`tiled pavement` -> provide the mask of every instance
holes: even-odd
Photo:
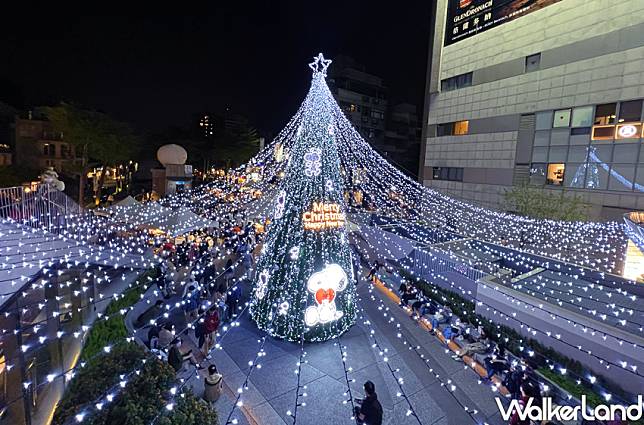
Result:
[[[422,328],[391,300],[378,291],[370,292],[371,285],[363,281],[358,286],[364,317],[339,339],[347,354],[346,366],[353,368],[349,375],[353,397],[363,397],[362,384],[368,379],[374,382],[384,413],[384,424],[411,425],[420,423],[414,417],[405,415],[409,408],[407,401],[397,395],[401,389],[369,337],[370,328],[363,323],[366,318],[370,321],[379,344],[388,350],[387,357],[392,368],[397,369],[396,378],[403,378],[403,388],[422,425],[465,425],[475,423],[472,417],[463,410],[462,404],[478,411],[474,416],[480,422],[486,422],[492,425],[502,424],[490,388],[480,383],[476,374],[462,363],[454,361],[439,340]],[[286,412],[294,410],[297,382],[295,371],[300,352],[299,344],[269,338],[264,343],[265,356],[260,358],[261,368],[253,369],[240,399],[244,405],[235,409],[231,417],[241,424],[291,425],[294,421]],[[299,399],[307,404],[298,408],[297,424],[352,424],[350,403],[344,404],[346,387],[341,354],[336,340],[305,345],[307,363],[302,366],[301,384],[306,386],[307,397]],[[264,335],[244,313],[240,320],[240,326],[230,329],[222,341],[222,349],[214,351],[212,360],[224,376],[224,394],[216,403],[220,424],[224,425],[236,401],[237,389],[243,385],[249,370],[249,361],[254,360]],[[189,383],[198,396],[203,392],[203,377],[199,376],[191,379]],[[435,377],[430,368],[446,383],[448,378],[456,388],[453,396]],[[380,309],[380,302],[371,299],[371,295],[378,296],[389,309],[387,318]],[[173,315],[178,328],[182,328],[183,314],[176,310]],[[414,346],[420,346],[423,360],[402,341]],[[195,345],[191,338],[183,338],[189,346]],[[389,321],[392,316],[400,327]]]
[[[373,325],[379,344],[388,349],[387,355],[390,365],[399,371],[395,376],[403,378],[403,388],[423,425],[463,425],[475,423],[471,417],[429,370],[430,366],[444,381],[449,378],[456,387],[455,395],[461,403],[478,411],[476,419],[492,424],[501,424],[491,389],[479,383],[476,375],[462,364],[453,360],[436,338],[420,327],[392,302],[390,312],[401,325],[398,329],[384,317],[377,304],[370,300],[363,302],[364,313]],[[261,368],[252,370],[247,387],[240,398],[244,406],[236,409],[231,418],[236,418],[240,424],[290,425],[294,422],[285,412],[294,410],[297,381],[295,371],[300,351],[299,345],[269,338],[264,345],[265,356],[260,359]],[[346,387],[340,351],[335,341],[305,345],[307,363],[302,368],[301,383],[306,386],[307,397],[299,399],[307,404],[298,408],[297,424],[353,424],[350,404],[344,404]],[[347,352],[347,367],[353,368],[348,378],[356,380],[351,385],[354,397],[362,397],[362,384],[368,379],[374,382],[384,410],[384,424],[419,424],[413,416],[407,416],[408,404],[403,398],[396,396],[400,388],[368,336],[369,329],[360,321],[339,339]],[[221,424],[225,424],[236,398],[236,391],[243,383],[249,370],[248,362],[255,359],[263,335],[245,314],[240,321],[241,325],[231,330],[222,343],[222,349],[215,352],[212,360],[224,376],[225,393],[216,404]],[[428,363],[403,344],[403,340],[421,346]],[[196,394],[204,390],[201,380],[193,379],[192,384]],[[359,291],[364,301],[368,298],[368,287],[362,282]],[[400,332],[403,338],[396,336]]]

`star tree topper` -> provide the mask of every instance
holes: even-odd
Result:
[[[313,57],[314,61],[315,62],[309,63],[309,67],[316,73],[322,73],[323,77],[327,75],[327,69],[332,62],[333,61],[329,59],[325,59],[322,53],[319,53],[317,57]]]

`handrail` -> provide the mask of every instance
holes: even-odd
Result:
[[[65,230],[71,216],[80,215],[84,210],[67,195],[44,184],[38,184],[35,189],[23,186],[4,188],[0,188],[0,219],[7,219],[36,228],[43,228],[53,233],[59,234]]]

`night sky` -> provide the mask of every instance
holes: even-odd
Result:
[[[321,51],[330,59],[339,54],[347,54],[364,64],[369,72],[384,78],[393,101],[407,101],[422,106],[427,57],[431,1],[377,2],[347,0],[335,2],[300,2],[238,1],[236,6],[202,7],[191,16],[77,16],[57,10],[39,10],[34,7],[27,13],[18,13],[5,20],[0,30],[0,101],[24,107],[54,103],[65,100],[103,111],[134,126],[141,131],[159,131],[171,125],[185,125],[198,112],[228,107],[247,116],[262,132],[280,130],[301,103],[310,82],[310,72],[307,65],[313,55]],[[181,11],[191,9],[183,4]]]

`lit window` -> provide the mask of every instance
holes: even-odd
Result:
[[[526,57],[525,62],[525,72],[531,72],[536,71],[540,69],[540,63],[541,53],[537,53]]]
[[[560,186],[563,184],[565,169],[565,164],[561,163],[552,163],[548,164],[547,175],[547,179],[546,181],[548,185],[553,185]]]
[[[615,123],[616,113],[616,103],[612,103],[608,104],[596,105],[594,125],[609,125]]]
[[[568,127],[570,123],[570,119],[571,111],[570,109],[563,109],[561,110],[557,110],[554,112],[553,123],[553,128],[562,127]]]
[[[349,112],[356,112],[357,110],[357,108],[355,104],[350,104],[349,107]]]
[[[592,127],[592,140],[610,140],[614,139],[615,135],[615,125],[597,125]]]
[[[572,119],[572,123],[571,127],[587,127],[591,126],[592,122],[592,117],[593,109],[592,106],[573,108]]]
[[[462,121],[458,121],[454,123],[454,129],[453,134],[456,135],[464,135],[468,133],[469,126],[469,122],[468,120],[464,120]]]
[[[642,131],[642,127],[639,123],[627,124],[623,124],[617,125],[615,135],[617,139],[630,139],[639,138]]]

